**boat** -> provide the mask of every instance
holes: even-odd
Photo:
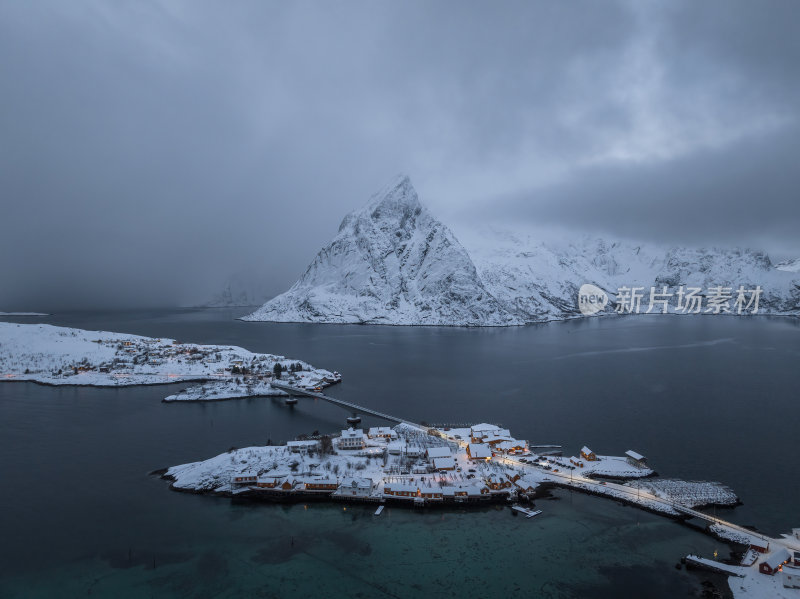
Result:
[[[385,506],[384,505],[380,505],[375,512],[374,515],[377,516],[381,515],[382,512]]]
[[[511,509],[520,513],[524,514],[526,518],[531,518],[538,515],[542,513],[542,510],[534,510],[516,504],[511,506]]]

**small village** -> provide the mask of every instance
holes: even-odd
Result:
[[[599,456],[585,446],[578,456],[564,458],[556,446],[530,447],[527,441],[515,438],[508,429],[484,422],[467,428],[420,429],[404,423],[395,427],[348,428],[333,436],[325,435],[291,441],[285,445],[248,448],[217,457],[229,457],[224,481],[217,469],[221,464],[202,462],[168,469],[167,476],[175,479],[174,487],[179,490],[187,484],[197,484],[200,474],[205,488],[234,495],[268,499],[302,501],[319,497],[378,502],[396,502],[423,506],[444,503],[503,501],[532,498],[538,486],[555,476],[572,475],[576,480],[589,475],[612,477],[617,479],[646,477],[653,474],[644,457],[633,451],[622,457]]]
[[[0,382],[29,381],[50,385],[104,386],[114,387],[194,381],[200,383],[170,394],[163,401],[214,401],[247,397],[285,395],[282,391],[272,387],[270,383],[277,380],[306,388],[320,390],[342,380],[338,373],[314,367],[306,362],[278,355],[251,352],[240,347],[186,343],[175,340],[101,331],[93,331],[39,324],[0,323],[3,342],[0,346]]]
[[[658,513],[681,519],[696,519],[707,525],[707,532],[743,548],[742,563],[735,565],[690,555],[683,560],[687,567],[704,568],[731,575],[754,594],[776,591],[775,596],[796,597],[795,589],[800,589],[800,528],[776,540],[696,510],[701,507],[735,505],[739,500],[729,488],[718,483],[656,478],[645,456],[630,449],[622,456],[601,455],[584,445],[576,456],[563,457],[562,447],[550,445],[537,446],[513,436],[509,429],[487,422],[466,427],[426,427],[404,423],[394,427],[346,428],[336,435],[316,435],[299,438],[284,445],[236,449],[204,461],[171,467],[163,475],[177,491],[218,494],[258,501],[304,503],[323,501],[374,503],[378,517],[386,506],[427,507],[508,504],[513,512],[529,518],[543,514],[531,504],[549,488],[562,487],[612,498]]]

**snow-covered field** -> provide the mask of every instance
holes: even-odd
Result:
[[[694,508],[709,505],[723,506],[728,505],[737,505],[738,497],[729,487],[717,482],[695,481],[687,481],[676,479],[653,479],[629,484],[628,486],[636,487],[649,492],[658,497]]]
[[[210,381],[170,396],[169,400],[211,400],[252,396],[284,394],[268,385],[276,364],[280,363],[283,370],[282,379],[296,386],[326,386],[336,380],[332,372],[313,367],[305,362],[271,354],[257,354],[236,346],[200,345],[120,333],[93,331],[39,324],[0,323],[0,381],[30,381],[52,385],[120,386],[173,383],[189,381]]]

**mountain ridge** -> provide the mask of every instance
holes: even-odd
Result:
[[[582,316],[577,301],[579,286],[588,282],[604,290],[612,300],[602,313],[612,313],[618,289],[625,286],[668,288],[674,294],[680,286],[698,285],[705,289],[713,286],[761,288],[760,313],[800,315],[800,275],[772,263],[768,255],[758,250],[672,247],[588,237],[546,243],[525,232],[488,229],[457,237],[445,224],[435,218],[420,201],[408,175],[399,175],[371,197],[366,204],[344,216],[334,240],[322,248],[292,287],[242,319],[253,321],[473,326],[512,326]]]

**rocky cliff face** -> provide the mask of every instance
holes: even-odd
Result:
[[[800,314],[800,276],[791,269],[775,267],[765,253],[744,249],[702,249],[670,248],[587,237],[555,243],[544,243],[529,233],[491,230],[465,232],[463,246],[450,230],[421,205],[408,177],[399,177],[362,207],[345,217],[334,240],[321,250],[293,288],[263,305],[244,320],[292,322],[357,323],[408,325],[504,326],[580,316],[577,300],[579,286],[589,282],[606,291],[611,301],[605,312],[612,312],[619,287],[667,288],[672,294],[682,285],[707,289],[713,286],[763,288],[759,313]]]

